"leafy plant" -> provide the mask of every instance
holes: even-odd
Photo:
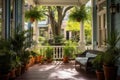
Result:
[[[5,49],[10,50],[11,48],[10,41],[9,40],[1,39],[0,40],[0,50]]]
[[[79,7],[75,7],[70,14],[69,17],[71,20],[79,21],[87,19],[87,15],[84,4],[83,6]]]
[[[99,71],[103,71],[103,54],[105,53],[99,53],[92,62],[94,68]]]
[[[47,59],[51,59],[53,56],[53,48],[49,46],[48,48],[47,46],[46,53],[46,57]]]
[[[54,36],[54,38],[55,44],[60,45],[58,44],[63,44],[63,36],[61,35],[57,36]]]
[[[2,49],[4,50],[0,50],[0,71],[2,74],[6,74],[14,67],[13,64],[13,51],[10,51],[6,49]]]
[[[40,18],[43,16],[43,12],[42,11],[38,11],[38,9],[39,8],[35,7],[31,9],[30,10],[25,12],[25,16],[27,19],[34,18],[36,20],[42,19]]]
[[[107,46],[104,57],[104,64],[107,65],[111,66],[115,66],[116,60],[120,57],[119,54],[120,49],[119,49],[117,45],[120,40],[120,37],[118,33],[114,31],[112,32],[108,35],[108,38],[106,42],[107,44]]]
[[[66,44],[64,48],[64,57],[72,57],[73,55],[73,53],[75,49],[75,45],[72,41],[68,41],[67,43],[66,41]]]
[[[17,27],[17,31],[14,35],[14,37],[11,37],[10,42],[13,52],[14,50],[17,54],[21,54],[23,52],[21,51],[25,51],[27,48],[31,47],[29,45],[33,43],[33,41],[28,41],[28,40],[30,36],[28,35],[31,31],[28,30],[22,31],[18,28]]]
[[[27,50],[25,51],[21,54],[21,58],[20,58],[22,62],[23,65],[27,63],[29,63],[30,55],[30,51]]]

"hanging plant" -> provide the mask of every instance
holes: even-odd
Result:
[[[79,7],[75,7],[71,12],[69,16],[70,19],[73,20],[80,22],[82,20],[83,20],[87,19],[87,15],[84,4],[83,6]]]
[[[35,7],[31,9],[30,10],[25,12],[25,17],[26,19],[30,19],[31,22],[34,22],[36,20],[40,20],[43,16],[43,12],[38,10],[38,9],[39,8]]]

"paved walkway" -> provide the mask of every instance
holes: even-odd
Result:
[[[60,62],[56,61],[58,62],[54,62],[50,64],[37,64],[31,67],[30,67],[28,71],[18,78],[15,80],[96,80],[96,76],[95,74],[87,73],[84,71],[77,72],[74,67],[74,62],[71,62],[67,64],[62,63],[64,62]]]

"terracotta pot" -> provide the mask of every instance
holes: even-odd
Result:
[[[51,63],[52,61],[51,57],[50,59],[47,59],[47,63]]]
[[[39,59],[40,63],[43,63],[43,56],[39,56]]]
[[[1,73],[0,77],[0,80],[9,80],[10,73],[6,74],[2,75]]]
[[[112,67],[103,65],[104,72],[105,80],[117,80],[117,67],[116,66]]]
[[[33,64],[33,57],[31,57],[30,60],[30,66],[34,65]]]
[[[17,69],[13,69],[10,71],[10,75],[9,78],[11,79],[15,79],[16,76],[15,71]]]
[[[68,57],[64,57],[63,60],[64,63],[69,63],[69,58]]]
[[[21,74],[21,67],[17,67],[15,72],[16,76],[20,76]]]
[[[25,65],[22,65],[21,70],[21,74],[25,73],[26,70]]]
[[[40,62],[39,56],[36,56],[35,58],[35,62],[38,63]]]
[[[27,64],[25,65],[26,71],[29,69],[29,64]]]
[[[97,80],[105,80],[104,73],[103,71],[96,71]]]
[[[32,65],[35,64],[35,57],[33,57],[33,61]]]

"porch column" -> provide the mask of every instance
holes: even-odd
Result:
[[[97,49],[98,44],[97,46],[98,43],[97,36],[100,36],[98,34],[97,21],[97,7],[95,6],[97,6],[96,2],[97,4],[96,0],[91,0],[92,5],[91,3],[92,7],[92,43],[93,49]]]
[[[4,17],[5,20],[3,25],[5,26],[3,30],[4,30],[4,35],[5,33],[4,37],[5,39],[9,39],[10,37],[10,23],[11,15],[10,17],[11,12],[10,14],[10,9],[11,3],[10,5],[11,1],[12,0],[5,0],[4,3],[4,8],[5,6],[4,12],[5,16]]]
[[[34,24],[35,24],[33,27],[33,40],[37,42],[38,42],[39,33],[38,35],[39,32],[38,23],[38,22],[36,19]]]
[[[84,27],[84,23],[85,22],[81,21],[80,30],[80,37],[79,46],[80,50],[84,51],[85,49],[85,40]]]
[[[16,31],[18,26],[20,30],[22,30],[23,22],[22,23],[23,13],[23,9],[22,11],[23,7],[23,0],[15,0],[15,29]]]

